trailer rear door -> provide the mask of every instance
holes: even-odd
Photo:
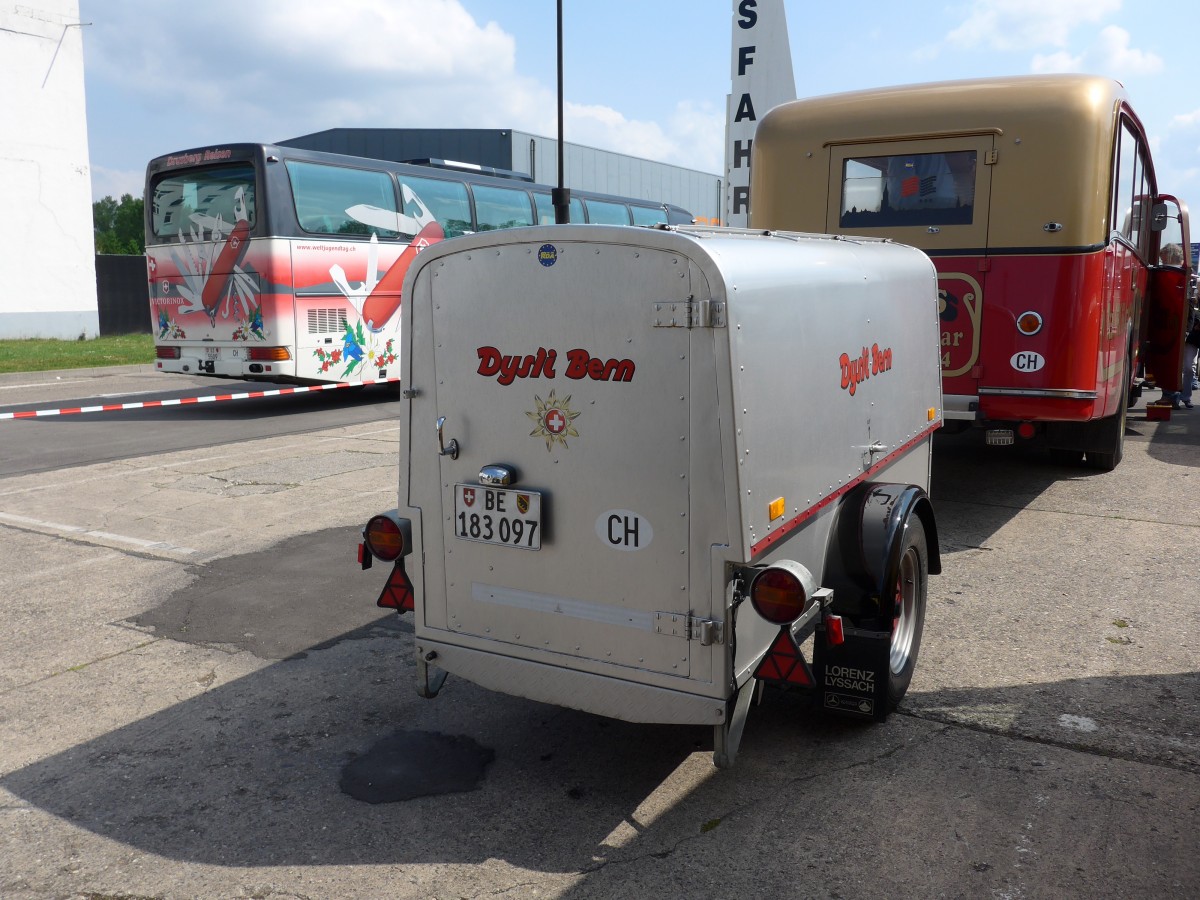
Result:
[[[594,671],[613,665],[683,677],[691,674],[691,657],[682,619],[689,613],[706,617],[709,591],[689,585],[691,347],[688,327],[657,327],[654,321],[704,288],[703,280],[680,254],[615,242],[536,240],[453,253],[429,265],[428,288],[414,291],[414,330],[429,327],[430,335],[413,335],[413,387],[433,390],[436,415],[412,422],[412,452],[410,494],[414,506],[424,506],[424,529],[439,527],[444,554],[425,551],[425,626],[504,645],[505,654],[560,653],[563,664]],[[514,484],[481,484],[481,471],[495,475],[511,471]],[[428,438],[441,423],[441,456]]]

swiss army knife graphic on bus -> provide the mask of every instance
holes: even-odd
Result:
[[[373,232],[368,249],[368,261],[365,281],[357,287],[351,286],[342,267],[336,264],[330,267],[330,275],[335,284],[359,313],[367,329],[375,333],[379,333],[398,311],[401,301],[401,289],[406,273],[417,253],[445,237],[444,231],[431,212],[405,184],[402,188],[406,208],[414,205],[418,211],[412,216],[368,206],[355,206],[346,211],[348,215],[366,224],[403,233],[416,233],[413,239],[393,265],[379,279],[378,272],[378,240]]]
[[[178,292],[189,304],[180,307],[179,313],[183,314],[204,311],[214,326],[222,301],[241,304],[246,317],[256,308],[254,280],[241,268],[249,243],[250,226],[243,192],[240,188],[235,195],[235,223],[226,223],[220,216],[214,217],[198,213],[191,214],[190,243],[181,230],[178,236],[179,246],[170,253],[183,280]],[[212,244],[204,244],[204,233],[211,232]]]

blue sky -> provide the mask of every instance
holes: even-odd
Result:
[[[94,197],[140,192],[146,161],[169,151],[232,141],[274,141],[335,127],[506,127],[554,137],[556,128],[555,0],[218,0],[82,0],[89,137]],[[892,84],[1053,71],[1089,72],[1122,80],[1150,135],[1161,187],[1200,207],[1200,10],[1187,0],[916,0],[894,5],[868,0],[855,4],[785,0],[798,96],[809,96]],[[729,92],[732,0],[563,0],[567,140],[718,174],[723,169],[725,96]]]

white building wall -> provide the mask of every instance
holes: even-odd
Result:
[[[0,338],[96,338],[99,332],[85,104],[82,39],[77,0],[25,0],[23,4],[0,3],[0,194],[4,199],[0,220]]]

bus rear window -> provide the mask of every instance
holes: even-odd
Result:
[[[174,238],[181,233],[185,235],[193,228],[205,233],[215,229],[227,234],[238,220],[245,219],[252,228],[256,221],[255,198],[255,170],[251,163],[169,172],[154,182],[152,190],[152,226],[154,235],[161,238]]]
[[[843,167],[840,228],[856,228],[941,225],[970,225],[973,219],[976,165],[976,152],[972,151],[847,158]]]
[[[285,163],[289,174],[298,223],[301,229],[310,233],[366,236],[373,233],[382,238],[396,238],[401,234],[403,226],[398,214],[394,185],[389,173],[289,160]]]

